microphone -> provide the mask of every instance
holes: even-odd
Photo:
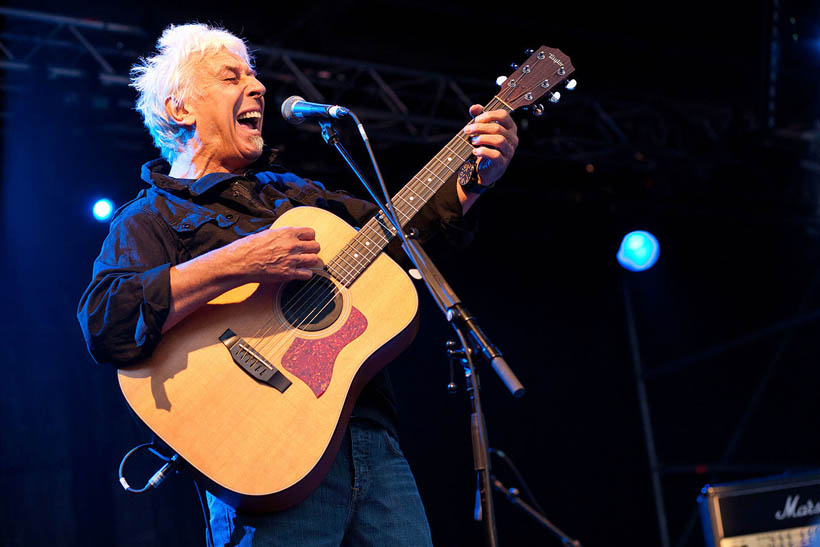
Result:
[[[316,119],[326,119],[330,118],[339,119],[349,115],[349,110],[341,106],[335,105],[327,105],[305,101],[301,96],[291,96],[282,103],[281,112],[284,119],[288,122],[295,125],[302,124],[305,120]]]

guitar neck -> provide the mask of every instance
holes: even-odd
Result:
[[[472,151],[473,147],[464,133],[459,132],[391,199],[400,224],[403,228],[416,214],[444,185],[447,180],[467,161],[473,156]],[[397,234],[392,224],[384,218],[383,212],[379,212],[358,231],[356,236],[327,264],[327,271],[344,286],[349,287]],[[484,107],[485,111],[500,109],[513,110],[496,96],[490,103]]]

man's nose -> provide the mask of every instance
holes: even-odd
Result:
[[[251,82],[249,86],[249,92],[251,96],[264,96],[266,92],[266,88],[255,76],[251,76]]]

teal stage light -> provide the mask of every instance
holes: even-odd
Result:
[[[617,261],[626,269],[632,271],[642,271],[651,268],[657,260],[659,255],[659,247],[658,240],[650,233],[646,231],[634,231],[625,235],[622,240],[620,248],[617,254]]]

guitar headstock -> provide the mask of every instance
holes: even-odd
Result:
[[[530,105],[549,92],[552,100],[555,103],[560,95],[552,91],[556,86],[566,81],[574,71],[570,58],[559,50],[543,46],[536,51],[509,76],[501,85],[501,90],[495,96],[513,110]],[[572,80],[568,82],[567,89],[573,89],[576,82]]]

